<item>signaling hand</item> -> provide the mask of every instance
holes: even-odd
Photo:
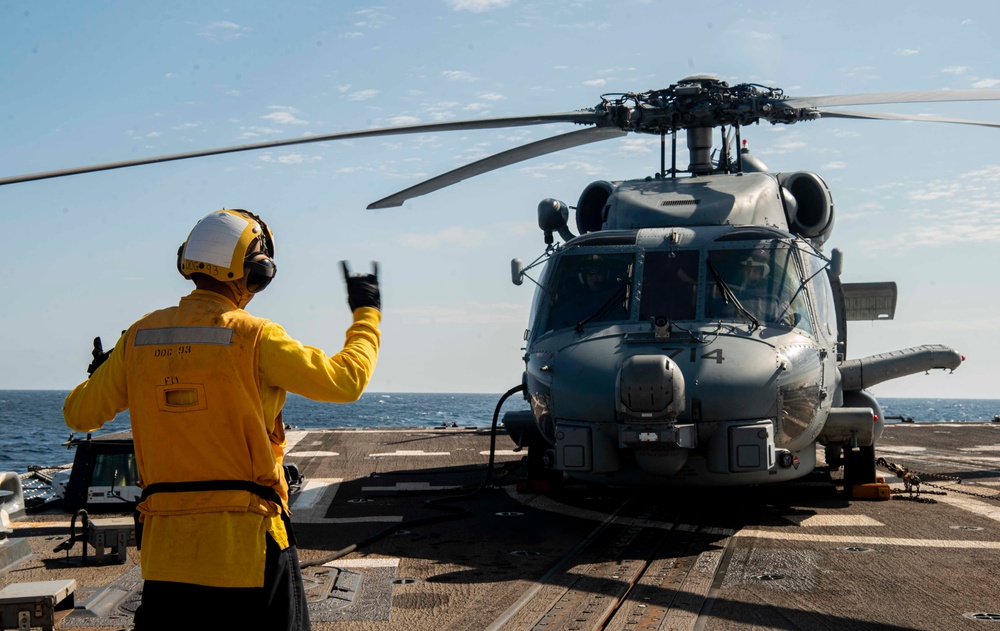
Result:
[[[102,342],[100,337],[96,337],[93,342],[94,346],[92,352],[93,360],[87,368],[88,376],[92,376],[95,371],[108,359],[113,349],[108,351],[103,351]]]
[[[352,311],[362,307],[371,307],[381,310],[380,293],[378,281],[378,263],[373,261],[373,274],[351,274],[346,261],[341,261],[348,294],[348,302]]]

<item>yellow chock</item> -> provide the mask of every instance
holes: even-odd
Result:
[[[891,496],[890,487],[882,481],[877,482],[850,486],[850,495],[851,499],[860,500],[889,500]]]

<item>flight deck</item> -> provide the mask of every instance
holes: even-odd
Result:
[[[489,428],[336,429],[289,432],[288,462],[296,463],[303,478],[291,505],[314,630],[468,629],[515,630],[944,629],[983,629],[1000,617],[1000,452],[1000,423],[889,423],[877,447],[879,471],[894,492],[890,501],[853,501],[844,494],[840,472],[829,472],[820,452],[816,471],[794,482],[729,489],[677,487],[631,489],[569,483],[545,489],[524,483],[526,455],[499,435],[494,466],[487,480],[490,440]],[[92,544],[85,564],[81,544],[53,553],[70,535],[70,515],[53,511],[14,519],[8,541],[27,541],[32,554],[0,572],[0,587],[43,581],[75,582],[71,608],[56,612],[56,628],[88,630],[128,629],[141,589],[137,549],[127,544],[121,557],[110,539],[99,564]],[[219,603],[218,620],[192,621],[192,628],[226,628],[225,603]],[[118,515],[92,515],[93,522],[113,524]]]

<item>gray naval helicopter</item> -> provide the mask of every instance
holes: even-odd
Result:
[[[753,84],[733,85],[702,75],[685,78],[665,89],[605,96],[595,108],[555,114],[481,119],[363,130],[184,153],[0,179],[0,185],[217,154],[352,138],[560,123],[586,125],[584,129],[540,140],[469,164],[372,203],[369,208],[387,208],[482,173],[542,155],[636,132],[660,135],[660,171],[640,180],[594,182],[584,189],[575,207],[576,235],[568,228],[569,206],[551,198],[538,205],[538,220],[547,244],[543,255],[526,267],[518,258],[512,262],[512,281],[520,286],[530,270],[542,266],[525,337],[523,391],[531,410],[505,413],[504,424],[517,445],[528,448],[529,479],[544,481],[565,476],[586,482],[613,485],[740,485],[793,480],[813,471],[819,442],[831,467],[843,466],[847,489],[875,481],[875,446],[885,424],[882,409],[867,388],[883,381],[933,369],[957,369],[964,357],[946,346],[928,345],[857,359],[847,359],[847,321],[892,319],[896,302],[895,283],[842,283],[843,257],[839,250],[823,251],[834,225],[834,201],[824,179],[812,172],[772,173],[740,144],[742,126],[761,122],[788,124],[822,118],[913,120],[999,127],[998,123],[889,114],[834,111],[823,107],[909,102],[999,100],[1000,90],[952,90],[790,98],[779,89]],[[690,159],[686,170],[677,169],[677,139],[683,130]],[[713,137],[718,128],[721,147],[713,153]],[[670,165],[666,161],[667,136],[671,138]]]

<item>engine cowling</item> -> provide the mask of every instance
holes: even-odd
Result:
[[[608,181],[597,181],[588,185],[581,194],[576,209],[576,221],[579,234],[584,234],[601,230],[606,219],[606,213],[605,208],[615,187]]]
[[[834,206],[829,188],[820,176],[811,172],[801,171],[797,172],[778,174],[778,181],[782,188],[782,192],[789,229],[793,233],[821,244],[826,241],[833,228],[834,222]]]

